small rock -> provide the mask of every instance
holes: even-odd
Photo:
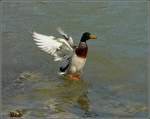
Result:
[[[20,110],[15,110],[17,111],[13,111],[9,113],[9,117],[22,117],[23,116],[23,112]]]

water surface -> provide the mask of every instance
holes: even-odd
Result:
[[[147,75],[148,36],[148,26],[147,19],[148,13],[147,2],[135,1],[131,2],[127,1],[121,2],[122,1],[80,2],[45,2],[36,1],[32,2],[3,2],[3,24],[2,41],[3,47],[2,56],[2,94],[3,114],[6,118],[9,112],[18,109],[24,110],[24,118],[49,118],[56,117],[60,118],[65,117],[79,118],[84,117],[121,117],[147,117],[148,113]],[[57,75],[57,71],[59,64],[53,61],[51,57],[37,48],[32,40],[31,33],[33,31],[49,35],[53,35],[60,37],[56,30],[60,25],[67,33],[73,37],[76,43],[78,43],[83,32],[88,31],[97,35],[97,40],[88,42],[89,49],[88,58],[81,81],[70,81]]]

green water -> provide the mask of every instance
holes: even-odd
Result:
[[[147,67],[148,45],[148,5],[147,7],[148,2],[136,1],[110,1],[88,2],[48,2],[37,0],[39,1],[6,2],[2,2],[3,12],[2,23],[3,21],[2,44],[2,96],[3,116],[6,118],[9,112],[18,109],[24,110],[24,118],[60,118],[73,117],[71,118],[92,117],[96,118],[105,117],[147,117],[148,113],[148,99],[147,78],[148,71]],[[35,46],[30,33],[34,31],[45,34],[60,36],[55,29],[59,26],[74,38],[75,42],[78,43],[83,32],[88,31],[97,35],[97,40],[88,42],[89,49],[87,62],[84,70],[84,74],[81,81],[70,81],[57,75],[57,72],[59,64],[53,62],[52,58],[45,53],[41,51]]]

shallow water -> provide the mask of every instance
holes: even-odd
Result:
[[[45,2],[36,1],[32,2],[3,2],[3,12],[2,53],[2,96],[3,116],[6,118],[9,112],[18,109],[24,110],[24,118],[50,118],[59,117],[57,118],[68,117],[76,118],[87,117],[147,117],[148,113],[147,75],[148,73],[147,65],[148,45],[148,25],[147,21],[148,13],[147,2],[135,1],[131,2],[127,1],[122,2],[117,1],[85,2]],[[45,34],[59,35],[55,29],[60,26],[61,27],[74,38],[76,43],[78,43],[82,33],[88,31],[97,35],[97,40],[88,42],[89,49],[88,58],[81,81],[70,81],[63,77],[57,76],[57,69],[59,65],[55,62],[53,62],[51,57],[37,48],[32,40],[30,32],[35,31]]]

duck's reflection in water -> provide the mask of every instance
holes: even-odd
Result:
[[[80,96],[79,97],[77,101],[81,109],[85,111],[85,112],[89,112],[90,111],[90,107],[89,103],[90,105],[89,100],[86,94],[84,94]]]
[[[93,117],[93,112],[91,116],[91,105],[90,101],[88,97],[89,84],[90,84],[86,79],[76,80],[69,80],[64,77],[59,77],[52,79],[46,78],[43,76],[39,76],[36,74],[28,73],[24,73],[20,76],[23,77],[19,80],[24,84],[22,88],[24,89],[23,92],[27,98],[22,98],[15,103],[22,102],[26,101],[28,105],[29,103],[27,102],[35,102],[30,105],[31,107],[32,105],[33,111],[35,114],[36,110],[41,110],[44,109],[42,112],[48,116],[55,115],[53,116],[58,115],[64,113],[68,115],[69,114],[76,116],[88,116]],[[36,115],[37,113],[38,115],[39,111],[37,111]],[[43,106],[38,106],[41,105]],[[48,114],[47,112],[48,110]]]
[[[60,82],[58,86],[57,84],[57,89],[55,90],[57,93],[57,95],[55,95],[56,101],[55,108],[57,111],[58,112],[69,112],[67,111],[74,113],[78,115],[79,113],[80,115],[84,114],[84,117],[86,113],[88,116],[91,110],[90,107],[90,102],[88,98],[88,94],[89,82],[85,80],[81,80],[83,79],[76,81],[66,79],[65,78],[61,84]]]

